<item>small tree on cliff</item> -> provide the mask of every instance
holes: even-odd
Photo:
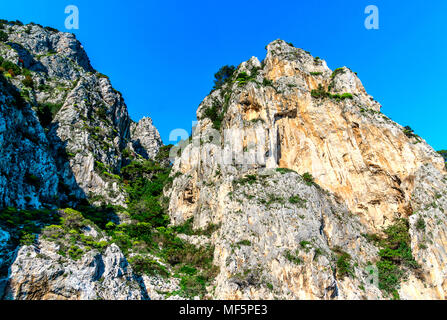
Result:
[[[230,65],[226,65],[222,67],[221,67],[217,73],[215,73],[214,78],[215,76],[214,84],[214,88],[212,89],[218,89],[224,85],[227,80],[231,78],[234,73],[236,69],[234,65],[228,66]]]

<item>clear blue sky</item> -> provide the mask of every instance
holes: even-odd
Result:
[[[383,105],[383,112],[402,125],[409,125],[436,149],[447,149],[445,134],[446,112],[447,30],[447,1],[434,0],[416,1],[363,0],[267,1],[210,1],[153,1],[49,0],[43,1],[5,0],[0,3],[0,18],[12,20],[18,19],[25,23],[33,22],[51,26],[64,32],[65,6],[72,4],[78,6],[80,13],[80,28],[74,32],[85,47],[94,67],[99,71],[110,76],[114,87],[123,93],[132,119],[137,120],[146,115],[152,117],[166,145],[171,129],[184,128],[189,132],[198,105],[209,92],[213,84],[213,76],[220,66],[227,64],[237,65],[253,56],[263,59],[265,55],[265,45],[273,40],[281,38],[326,60],[331,69],[346,65],[357,72],[367,91]],[[370,4],[377,5],[380,11],[380,30],[366,30],[364,8]]]

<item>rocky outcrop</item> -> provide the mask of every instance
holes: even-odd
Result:
[[[49,143],[34,111],[22,101],[20,95],[12,85],[3,79],[0,83],[0,201],[0,207],[36,207],[53,202],[57,196],[59,179],[57,173],[57,169],[49,149]]]
[[[412,131],[393,122],[381,112],[381,105],[368,94],[356,74],[346,67],[330,71],[325,61],[280,40],[268,44],[266,58],[261,62],[255,57],[239,65],[234,74],[206,97],[197,110],[198,123],[190,140],[172,149],[170,158],[174,163],[168,180],[169,169],[159,163],[147,162],[131,166],[128,178],[139,180],[131,187],[156,192],[150,199],[134,199],[135,209],[141,211],[140,222],[122,208],[103,219],[89,209],[87,215],[72,209],[54,210],[44,213],[49,224],[60,218],[59,225],[47,225],[28,212],[27,219],[17,218],[22,212],[10,210],[0,222],[0,291],[5,299],[178,299],[186,296],[223,299],[381,299],[399,296],[404,299],[445,299],[447,295],[447,218],[447,179],[444,159]],[[0,207],[37,208],[75,205],[85,198],[93,205],[106,203],[125,206],[127,200],[119,170],[134,160],[155,159],[163,142],[149,117],[135,123],[130,118],[122,95],[113,88],[109,79],[93,69],[83,48],[74,36],[37,25],[22,26],[9,24],[7,43],[0,42],[0,53],[9,68],[0,79]],[[151,214],[165,221],[163,214],[166,205],[172,225],[183,225],[177,229],[164,225],[151,231],[152,238],[139,234],[153,225],[146,221],[150,207],[155,207]],[[386,289],[379,267],[384,258],[405,281]],[[399,232],[404,246],[382,248],[390,232]],[[410,266],[393,264],[403,251]],[[147,273],[140,277],[132,269],[126,258],[140,269]],[[395,221],[405,221],[400,230],[384,229],[395,225]],[[189,252],[183,266],[181,248]],[[103,223],[101,231],[90,219]],[[172,245],[172,251],[164,251],[164,245]],[[159,179],[153,184],[147,184],[147,179]],[[124,244],[122,252],[114,242]],[[187,264],[199,261],[195,268]],[[204,274],[212,283],[204,283]]]
[[[136,153],[142,156],[146,159],[154,159],[159,149],[163,144],[161,138],[157,129],[153,125],[152,119],[148,117],[144,117],[137,123],[131,123],[131,146]]]
[[[29,206],[38,207],[47,202],[47,198],[57,197],[59,201],[72,205],[78,200],[88,198],[94,203],[107,203],[125,205],[125,193],[120,185],[117,174],[121,167],[133,159],[153,157],[157,154],[161,141],[157,130],[147,117],[137,124],[130,119],[122,95],[113,88],[109,79],[93,69],[82,46],[73,34],[64,33],[32,24],[27,26],[12,25],[8,26],[8,43],[0,43],[0,54],[5,60],[19,66],[21,74],[9,76],[8,85],[20,92],[19,96],[23,105],[20,111],[7,92],[1,94],[1,133],[4,138],[1,143],[7,144],[3,150],[1,158],[14,165],[0,165],[1,170],[5,171],[0,177],[1,199],[0,206],[12,206],[21,208]],[[26,172],[33,177],[37,177],[43,184],[38,191],[32,185],[25,186],[22,182],[24,178],[22,172]],[[12,147],[20,143],[19,149]],[[7,181],[15,181],[11,186]],[[135,152],[130,151],[135,146]]]
[[[398,294],[405,299],[429,298],[445,299],[445,269],[446,265],[444,231],[447,225],[445,214],[445,172],[443,159],[422,139],[389,119],[382,113],[380,104],[367,94],[357,75],[346,67],[331,71],[323,61],[278,39],[267,46],[267,56],[262,63],[254,57],[240,65],[233,76],[220,88],[212,92],[200,105],[197,114],[199,120],[190,144],[182,149],[182,155],[176,160],[172,174],[175,179],[171,190],[166,193],[170,198],[169,211],[173,223],[180,224],[193,217],[195,228],[202,228],[210,224],[221,224],[221,229],[213,235],[212,240],[216,247],[215,260],[221,271],[216,280],[213,298],[236,298],[375,299],[385,297],[379,289],[377,269],[369,271],[379,259],[377,244],[365,242],[364,235],[372,233],[381,234],[382,230],[399,218],[410,218],[411,245],[420,268],[401,287]],[[336,271],[340,259],[352,259],[353,275],[344,277]],[[434,211],[427,214],[424,234],[416,228],[421,206]],[[368,280],[368,274],[373,274],[376,278]],[[269,170],[277,173],[264,176]],[[279,174],[291,170],[297,173]],[[416,249],[421,242],[423,250]],[[298,176],[303,175],[305,183]]]
[[[34,246],[24,246],[19,249],[15,261],[11,267],[9,283],[2,299],[27,300],[95,300],[99,299],[112,300],[147,299],[147,293],[141,279],[137,278],[118,247],[114,244],[110,245],[102,254],[96,251],[91,251],[84,255],[80,261],[75,261],[63,258],[56,252],[60,249],[53,242],[40,241],[38,249]]]
[[[113,88],[108,77],[94,70],[85,51],[74,35],[33,24],[25,26],[1,22],[0,28],[7,28],[8,40],[0,43],[0,170],[0,210],[10,207],[21,209],[32,209],[51,208],[50,215],[66,215],[63,211],[56,212],[55,208],[74,206],[80,203],[126,205],[126,194],[118,174],[121,168],[134,160],[155,157],[162,143],[159,134],[149,118],[144,118],[138,123],[133,122],[128,115],[127,107],[121,94]],[[1,217],[8,217],[0,222],[0,295],[6,299],[148,299],[143,279],[135,274],[118,246],[101,239],[93,227],[78,237],[100,241],[102,250],[86,246],[85,242],[71,248],[72,253],[68,250],[69,236],[58,242],[44,240],[39,234],[45,224],[36,217],[29,219],[31,211],[18,212],[13,210]],[[40,238],[32,245],[27,245],[18,240],[25,236]],[[83,219],[79,212],[75,212],[76,219]],[[22,220],[17,214],[27,217]]]
[[[241,151],[258,138],[264,139],[259,153],[265,152],[269,154],[257,162],[270,168],[279,167],[290,168],[301,174],[309,172],[322,187],[333,192],[345,201],[351,211],[362,216],[363,221],[373,229],[377,229],[393,219],[395,213],[405,216],[411,213],[410,199],[413,187],[412,180],[421,164],[432,163],[438,171],[444,169],[444,161],[421,138],[405,135],[404,129],[380,112],[380,105],[366,93],[360,81],[354,73],[345,67],[331,72],[323,60],[315,59],[309,54],[282,41],[275,41],[267,46],[268,53],[262,65],[254,58],[239,67],[238,72],[256,72],[256,82],[252,81],[241,87],[237,85],[227,89],[231,94],[227,101],[227,111],[223,121],[225,129],[240,129],[240,138],[235,137],[232,143],[240,147]],[[206,128],[208,119],[203,114],[214,103],[224,105],[223,89],[212,93],[200,106],[197,115],[202,119],[201,128]],[[349,98],[318,96],[318,91],[335,95],[349,94]]]

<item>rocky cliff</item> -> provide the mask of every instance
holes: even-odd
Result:
[[[279,39],[267,45],[267,55],[262,62],[254,57],[228,72],[197,109],[198,122],[190,139],[173,148],[163,146],[150,117],[135,123],[130,119],[122,95],[112,87],[109,79],[93,69],[83,48],[73,35],[35,25],[1,22],[8,38],[0,46],[3,78],[0,83],[0,211],[0,295],[5,299],[171,299],[198,298],[229,299],[445,299],[447,294],[446,237],[447,179],[444,159],[409,128],[398,125],[381,112],[381,105],[368,94],[356,74],[346,67],[330,70],[325,61]]]
[[[174,166],[175,179],[170,194],[169,214],[176,224],[192,218],[197,229],[210,223],[223,225],[213,238],[216,249],[214,257],[220,268],[214,296],[218,298],[271,298],[314,299],[337,298],[374,299],[386,297],[445,299],[447,290],[445,244],[446,218],[446,173],[443,159],[420,137],[392,121],[382,113],[380,104],[367,94],[357,75],[346,67],[331,71],[324,61],[281,40],[268,44],[266,58],[261,62],[255,57],[241,64],[223,86],[212,92],[200,105],[197,114],[199,120],[190,144],[186,146]],[[376,275],[376,285],[370,286],[371,273]],[[399,280],[392,284],[393,276]]]
[[[120,169],[134,157],[153,158],[162,144],[159,134],[148,117],[136,124],[130,118],[122,95],[113,88],[108,77],[94,70],[82,46],[73,34],[59,32],[33,24],[27,26],[2,24],[4,32],[9,36],[6,42],[0,42],[0,54],[2,58],[2,71],[8,80],[2,82],[1,127],[2,161],[12,161],[13,165],[2,165],[0,170],[8,170],[1,173],[0,206],[25,207],[31,205],[35,207],[53,201],[55,197],[72,204],[75,200],[88,198],[97,201],[124,205],[125,197],[116,179]],[[28,174],[34,179],[34,186],[24,183]]]
[[[42,218],[28,220],[22,216],[43,208],[53,209],[82,204],[109,204],[126,206],[127,194],[118,174],[122,168],[134,160],[154,158],[162,144],[160,137],[150,118],[145,118],[136,123],[130,119],[122,94],[113,88],[108,77],[94,70],[83,47],[73,34],[59,32],[55,29],[34,24],[27,25],[1,20],[0,29],[5,37],[0,43],[0,206],[3,210],[1,228],[0,273],[0,291],[9,283],[3,298],[32,299],[96,299],[139,299],[148,296],[139,285],[119,248],[111,244],[105,247],[102,253],[97,250],[89,253],[82,261],[65,260],[53,250],[62,250],[59,245],[53,246],[42,240],[42,250],[36,251],[30,246],[17,247],[19,239],[23,234],[37,236],[43,225]],[[5,211],[7,207],[28,210],[11,214]],[[128,286],[133,283],[135,290]]]

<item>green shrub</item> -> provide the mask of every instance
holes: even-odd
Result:
[[[315,184],[314,179],[312,175],[309,173],[307,172],[303,174],[302,177],[305,183],[309,186],[311,186]]]
[[[8,41],[8,34],[1,30],[0,31],[0,40],[1,42],[5,42]]]
[[[43,236],[51,240],[56,240],[60,238],[64,235],[65,232],[61,225],[50,225],[46,227],[42,230],[42,232]]]
[[[289,198],[289,202],[292,204],[297,204],[298,206],[299,207],[304,208],[306,205],[307,200],[301,198],[297,195]]]
[[[133,269],[137,274],[158,275],[165,277],[169,276],[169,273],[167,269],[162,265],[156,261],[147,257],[142,257],[144,256],[137,255],[129,259],[129,263],[130,263]]]
[[[1,66],[3,68],[7,71],[11,73],[10,70],[12,71],[14,75],[19,75],[21,74],[21,70],[19,66],[15,64],[10,61],[6,60],[4,60]]]
[[[328,92],[326,92],[326,91],[320,83],[318,86],[318,89],[315,89],[311,90],[311,96],[314,98],[323,98],[328,97]]]
[[[397,292],[397,288],[399,287],[402,276],[403,277],[404,273],[396,264],[391,261],[387,260],[382,260],[376,263],[379,274],[379,289],[380,289],[396,297]]]
[[[379,246],[383,248],[379,252],[380,262],[379,260],[376,264],[379,274],[379,288],[385,292],[392,295],[394,298],[398,298],[397,290],[399,289],[400,282],[405,276],[407,268],[417,269],[419,266],[412,255],[411,248],[411,239],[409,233],[409,224],[407,219],[397,219],[395,222],[384,230],[385,238],[379,240]]]
[[[202,297],[205,293],[206,295],[206,283],[207,283],[205,278],[199,275],[200,276],[186,276],[182,277],[180,282],[179,284],[180,288],[181,288],[179,293],[183,296],[191,299],[197,296]]]
[[[292,172],[293,173],[297,173],[293,170],[288,168],[276,168],[276,171],[282,174],[284,174]]]
[[[45,30],[56,33],[60,31],[52,27],[48,26],[47,26],[43,28],[45,29]]]
[[[221,67],[217,73],[215,73],[214,78],[214,86],[213,90],[221,88],[224,84],[229,82],[229,81],[233,75],[236,69],[235,66],[232,66],[226,65],[222,67]]]
[[[214,101],[212,105],[205,110],[204,115],[205,117],[210,119],[211,120],[213,124],[213,128],[217,130],[220,130],[222,121],[223,121],[224,117],[224,112],[222,112],[221,107],[220,107],[218,102]]]
[[[74,260],[78,260],[81,259],[84,252],[82,249],[75,245],[72,245],[68,251],[69,252],[67,252],[70,258]]]
[[[103,74],[99,72],[97,72],[96,75],[98,78],[102,78],[109,79],[109,77],[108,76]]]
[[[262,85],[263,84],[265,86],[269,86],[273,87],[273,81],[265,78],[264,77]]]
[[[22,84],[27,87],[32,88],[34,88],[34,82],[31,76],[27,75],[23,81],[22,79]]]
[[[168,144],[170,145],[166,145],[159,148],[157,155],[156,155],[154,160],[157,162],[161,163],[169,159],[171,149],[174,147],[172,144]]]
[[[334,70],[331,76],[332,79],[334,79],[337,75],[342,74],[346,73],[345,72],[344,68],[338,68]]]
[[[259,69],[255,67],[251,70],[250,71],[250,75],[246,72],[244,71],[239,73],[235,81],[238,82],[238,86],[241,87],[248,83],[248,82],[255,81],[257,77],[259,70]]]
[[[82,215],[79,211],[69,208],[67,208],[63,210],[61,215],[62,217],[61,222],[62,220],[62,225],[64,226],[68,229],[73,229],[78,230],[83,227],[85,226],[84,219]]]
[[[36,112],[40,122],[43,127],[48,127],[51,123],[57,113],[62,107],[62,103],[57,104],[49,103],[44,103],[42,104],[38,104],[36,107]]]
[[[424,219],[422,217],[418,217],[420,218],[416,221],[416,228],[419,230],[425,230],[426,225]]]
[[[246,246],[251,246],[251,242],[248,240],[242,240],[238,242],[235,244],[239,246],[241,245]]]
[[[342,279],[346,276],[350,275],[350,277],[354,275],[353,271],[353,267],[352,267],[350,262],[351,260],[351,256],[347,253],[343,251],[341,251],[338,257],[336,262],[337,270],[337,275]]]
[[[409,138],[417,138],[419,137],[415,134],[413,129],[409,126],[405,126],[403,131],[405,135]]]
[[[437,151],[444,159],[447,163],[447,150],[439,150],[441,151]]]
[[[161,203],[164,188],[167,184],[172,182],[172,178],[169,177],[170,169],[163,167],[151,160],[141,162],[133,162],[127,166],[121,169],[121,174],[124,180],[129,181],[126,189],[129,195],[129,207],[131,217],[140,221],[149,223],[155,227],[162,226],[166,226],[169,222],[169,218],[165,213]]]
[[[202,229],[194,230],[193,227],[193,218],[190,218],[182,224],[174,227],[173,228],[177,233],[189,235],[209,236],[221,227],[217,224],[209,224],[206,228]]]
[[[298,255],[299,255],[299,251],[297,250],[294,255],[290,250],[286,250],[285,253],[285,255],[286,259],[295,264],[298,265],[304,262],[302,260]]]
[[[306,253],[309,252],[311,246],[311,242],[303,240],[301,241],[300,242],[300,246],[304,249]]]
[[[111,221],[109,222],[105,225],[106,230],[107,229],[108,229],[112,230],[116,228],[116,224],[113,222]]]
[[[12,24],[12,25],[23,26],[24,24],[19,20],[14,20],[16,21],[12,21],[8,22]]]
[[[46,84],[39,84],[39,86],[37,87],[39,91],[47,91],[51,90],[51,86],[50,86]]]
[[[24,232],[21,237],[20,240],[20,244],[24,246],[28,246],[33,244],[35,239],[35,235],[30,233]]]
[[[97,107],[95,111],[96,111],[96,113],[99,118],[100,119],[105,120],[107,117],[107,108],[104,106],[100,106],[98,107]]]
[[[257,175],[250,174],[238,179],[234,180],[233,183],[234,185],[239,184],[243,185],[247,184],[247,183],[251,185],[255,183],[257,180]]]

